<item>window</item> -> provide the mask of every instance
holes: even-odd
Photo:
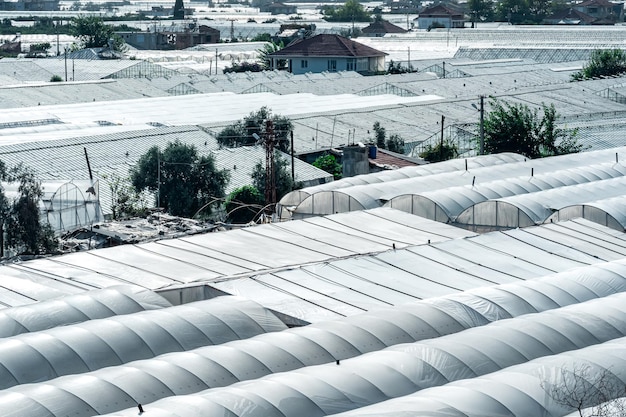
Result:
[[[308,68],[308,60],[301,60],[301,68]]]
[[[337,71],[337,61],[335,60],[328,60],[328,62],[327,67],[328,71],[334,72]]]
[[[346,70],[349,71],[354,71],[355,69],[355,59],[348,59],[347,61]]]

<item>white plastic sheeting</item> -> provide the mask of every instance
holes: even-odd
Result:
[[[622,259],[626,254],[626,241],[624,235],[585,220],[575,220],[567,222],[469,237],[393,250],[374,255],[340,259],[322,264],[304,265],[297,268],[261,273],[254,276],[213,282],[208,285],[223,292],[253,299],[273,310],[309,322],[314,322],[357,314],[375,308],[455,293],[474,288],[521,281],[581,266]]]
[[[298,218],[379,207],[392,199],[402,195],[413,194],[436,190],[443,190],[451,187],[466,186],[471,186],[500,179],[514,178],[525,175],[530,177],[535,174],[551,172],[574,167],[584,167],[591,164],[608,163],[616,160],[616,155],[626,152],[626,148],[621,147],[609,150],[572,154],[534,160],[525,160],[503,164],[494,164],[461,171],[445,171],[430,175],[414,176],[410,178],[380,181],[335,189],[328,189],[316,187],[312,190],[304,189],[299,192],[298,198],[306,197],[300,201],[289,201],[291,206],[282,208],[287,209],[292,218]],[[290,217],[280,211],[281,219]]]
[[[419,193],[404,194],[391,199],[384,205],[434,220],[446,223],[453,222],[462,211],[483,201],[546,190],[624,176],[626,172],[626,166],[609,162],[604,164],[592,165],[560,170],[538,175],[517,177],[471,185],[460,186]],[[564,218],[567,220],[575,217]]]
[[[438,342],[436,338],[486,324],[492,321],[553,309],[626,291],[626,262],[614,262],[574,270],[516,284],[483,288],[468,292],[371,312],[336,321],[330,321],[227,343],[223,345],[203,347],[186,352],[165,354],[152,359],[137,361],[80,375],[70,375],[42,383],[13,387],[0,392],[0,415],[17,417],[27,403],[33,416],[64,416],[69,414],[78,417],[117,411],[140,403],[145,404],[168,396],[189,394],[267,375],[345,359],[394,345],[428,339],[428,347]],[[599,338],[607,337],[626,325],[618,322],[616,329],[607,329],[606,324],[617,320],[616,313],[589,326]],[[566,324],[572,309],[556,314],[557,319],[549,319],[555,315],[544,316],[551,322]],[[506,332],[514,332],[516,341],[520,340],[517,327],[503,324]],[[498,336],[485,328],[480,334],[490,341]],[[87,379],[97,390],[81,389]],[[594,304],[590,304],[578,320],[591,316],[587,313]],[[581,327],[574,327],[568,336],[580,333]],[[524,323],[538,321],[526,315]],[[562,347],[571,349],[572,342],[566,342]],[[399,346],[394,351],[402,351],[408,348]],[[605,314],[615,310],[606,306]]]
[[[169,352],[188,350],[203,346],[241,339],[267,332],[284,330],[286,326],[266,309],[251,301],[232,297],[221,297],[212,300],[96,320],[0,339],[0,388],[52,379],[62,375],[82,373],[108,366],[112,366]]]
[[[55,180],[45,180],[41,182],[42,194],[39,201],[40,219],[43,223],[48,223],[57,234],[69,231],[96,223],[104,220],[99,198],[100,194],[98,181],[76,179],[71,181]],[[10,198],[17,198],[19,194],[19,183],[6,183],[1,185],[5,190],[5,194]]]
[[[58,288],[63,291],[74,291],[77,286],[81,288],[99,288],[123,284],[136,284],[153,290],[177,285],[208,282],[235,275],[255,274],[270,269],[291,267],[307,263],[320,262],[367,253],[376,253],[391,249],[395,244],[396,248],[475,235],[462,229],[437,223],[395,210],[382,208],[374,211],[338,215],[307,221],[270,224],[226,232],[199,235],[69,254],[62,256],[35,260],[13,265],[0,266],[0,277],[14,277]]]
[[[545,391],[554,387],[565,397],[571,396],[572,388],[577,398],[581,398],[580,389],[589,390],[584,397],[587,402],[583,407],[591,406],[601,398],[595,386],[599,375],[607,375],[604,383],[623,387],[626,383],[626,338],[620,338],[597,345],[552,356],[544,357],[483,376],[458,381],[439,387],[424,390],[419,393],[356,410],[335,415],[335,417],[365,417],[376,416],[393,417],[442,415],[442,410],[448,417],[476,417],[502,415],[524,417],[561,417],[577,410],[572,406],[555,402]],[[613,394],[613,400],[623,395],[623,389]]]
[[[465,228],[480,232],[531,226],[545,222],[555,211],[568,206],[624,195],[626,191],[626,176],[570,186],[561,187],[554,189],[486,201],[471,206],[457,216],[455,224]]]
[[[98,290],[87,291],[83,293],[17,307],[9,308],[0,310],[0,337],[8,337],[23,333],[34,332],[70,324],[114,316],[167,307],[171,307],[170,303],[160,296],[139,286],[116,286]]]
[[[547,219],[546,222],[553,222],[564,221],[579,217],[583,218],[619,231],[626,231],[626,225],[626,195],[616,197],[598,200],[584,204],[578,204],[561,208]]]
[[[589,302],[543,313],[525,316],[417,343],[401,345],[340,362],[275,374],[252,381],[235,384],[229,387],[203,391],[190,400],[188,396],[165,399],[145,406],[153,416],[182,416],[189,417],[209,415],[196,410],[199,405],[211,411],[211,415],[259,416],[296,417],[304,415],[322,416],[347,411],[410,394],[425,388],[443,385],[458,380],[480,376],[534,359],[609,341],[626,336],[626,295],[619,294]],[[127,410],[119,415],[136,415],[134,410]]]
[[[523,161],[525,158],[521,155],[510,153],[504,153],[500,154],[472,157],[464,159],[454,159],[434,164],[428,164],[401,168],[396,170],[387,170],[364,175],[359,175],[352,177],[347,177],[328,183],[293,191],[285,195],[278,204],[278,212],[287,218],[290,214],[287,212],[282,213],[281,209],[297,206],[308,197],[318,192],[332,191],[354,186],[372,184],[417,177],[426,176],[449,172],[464,171],[480,167]]]

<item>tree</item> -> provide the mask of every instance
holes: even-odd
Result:
[[[332,6],[328,6],[323,9],[324,19],[331,22],[370,22],[371,16],[357,0],[347,0],[344,5],[336,8]]]
[[[440,141],[435,145],[430,144],[418,155],[423,159],[433,163],[453,159],[458,157],[458,149],[456,145],[448,140],[443,142],[443,145]]]
[[[135,217],[144,217],[147,213],[147,209],[143,198],[132,185],[130,178],[122,178],[114,173],[112,176],[103,176],[109,187],[111,194],[111,203],[112,219],[117,220]]]
[[[199,156],[194,146],[175,141],[168,144],[163,151],[154,146],[141,156],[137,164],[131,171],[131,183],[138,192],[145,190],[153,192],[163,208],[169,213],[176,216],[191,217],[200,210],[206,208],[209,213],[212,205],[224,196],[225,187],[229,179],[229,172],[225,170],[217,170],[213,156]]]
[[[332,174],[335,180],[342,178],[342,164],[338,163],[336,157],[331,154],[325,154],[315,159],[312,165],[328,173]]]
[[[272,126],[274,138],[277,142],[277,148],[284,152],[288,152],[290,148],[290,134],[293,129],[293,125],[290,119],[286,117],[278,115],[273,115],[268,107],[263,107],[256,112],[252,112],[242,120],[226,127],[219,133],[216,138],[219,145],[227,147],[249,146],[257,144],[258,140],[254,137],[255,133],[259,138],[265,138],[269,133],[267,130],[267,122],[270,121]]]
[[[386,132],[385,128],[381,126],[379,122],[375,122],[373,126],[373,129],[375,134],[376,144],[378,148],[384,149],[385,147],[386,136]]]
[[[622,416],[626,415],[626,385],[608,369],[598,370],[587,363],[575,363],[569,368],[561,368],[555,373],[545,378],[541,383],[541,387],[554,402],[570,412],[575,411],[581,417],[601,417]]]
[[[468,0],[467,5],[472,23],[472,27],[476,27],[476,23],[480,21],[492,21],[494,16],[494,6],[492,0]]]
[[[572,75],[572,80],[577,81],[593,78],[620,74],[626,71],[626,53],[621,49],[599,49],[592,52],[589,62],[584,65],[582,70],[573,74]]]
[[[70,24],[71,30],[71,34],[79,38],[83,48],[95,48],[104,47],[109,44],[109,40],[113,40],[113,50],[120,51],[124,51],[125,44],[122,38],[114,33],[114,28],[104,23],[102,19],[96,16],[85,16],[73,18]]]
[[[403,138],[397,134],[392,134],[389,138],[386,143],[386,149],[392,152],[403,154],[404,154],[404,148],[405,142]]]
[[[278,154],[276,154],[274,164],[276,183],[276,196],[279,201],[284,195],[293,190],[301,187],[301,184],[294,182],[289,171],[289,165],[287,161]],[[266,168],[262,162],[258,162],[255,166],[251,175],[253,182],[253,186],[259,191],[261,195],[265,195],[266,179]]]
[[[259,215],[265,205],[264,196],[257,188],[251,185],[246,185],[235,190],[226,198],[226,210],[228,219],[231,223],[244,224],[251,222]]]
[[[257,51],[259,53],[259,57],[260,65],[263,70],[272,70],[271,59],[269,55],[280,50],[280,49],[284,48],[284,44],[281,42],[277,43],[270,41]],[[279,70],[284,70],[287,66],[287,61],[284,59],[278,59],[275,67]]]
[[[503,103],[493,98],[490,104],[492,109],[484,119],[484,147],[485,153],[513,152],[522,154],[530,158],[534,158],[580,152],[585,147],[576,140],[577,131],[569,132],[555,126],[558,115],[553,104],[549,105],[542,104],[542,118],[539,117],[538,109],[531,110],[527,105]]]
[[[6,199],[2,203],[3,207],[0,211],[4,211],[4,215],[6,227],[6,246],[12,249],[17,254],[37,255],[51,253],[57,249],[58,243],[53,230],[49,223],[42,223],[40,215],[40,201],[43,196],[41,184],[35,177],[34,173],[20,164],[11,170],[7,177],[9,181],[19,183],[17,197],[6,207]]]

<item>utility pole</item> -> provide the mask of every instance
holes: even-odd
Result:
[[[295,186],[295,167],[294,160],[295,162],[294,153],[294,140],[293,129],[290,133],[291,155],[291,166],[292,180]]]
[[[267,205],[272,205],[272,212],[276,201],[276,189],[275,156],[274,152],[275,142],[273,127],[273,124],[271,120],[266,120],[266,129],[264,142],[266,153],[266,172],[265,195],[265,200]]]
[[[483,155],[484,153],[484,95],[480,95],[480,134],[479,151],[479,155]]]
[[[444,127],[445,117],[443,114],[441,117],[441,131],[440,146],[439,153],[440,161],[444,160],[443,159],[444,136]]]

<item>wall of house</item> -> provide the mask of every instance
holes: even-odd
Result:
[[[289,61],[291,65],[290,70],[293,74],[303,74],[308,72],[313,73],[329,72],[352,71],[366,72],[381,71],[385,70],[385,57],[373,58],[312,58],[293,58]],[[306,61],[305,65],[302,61]]]

